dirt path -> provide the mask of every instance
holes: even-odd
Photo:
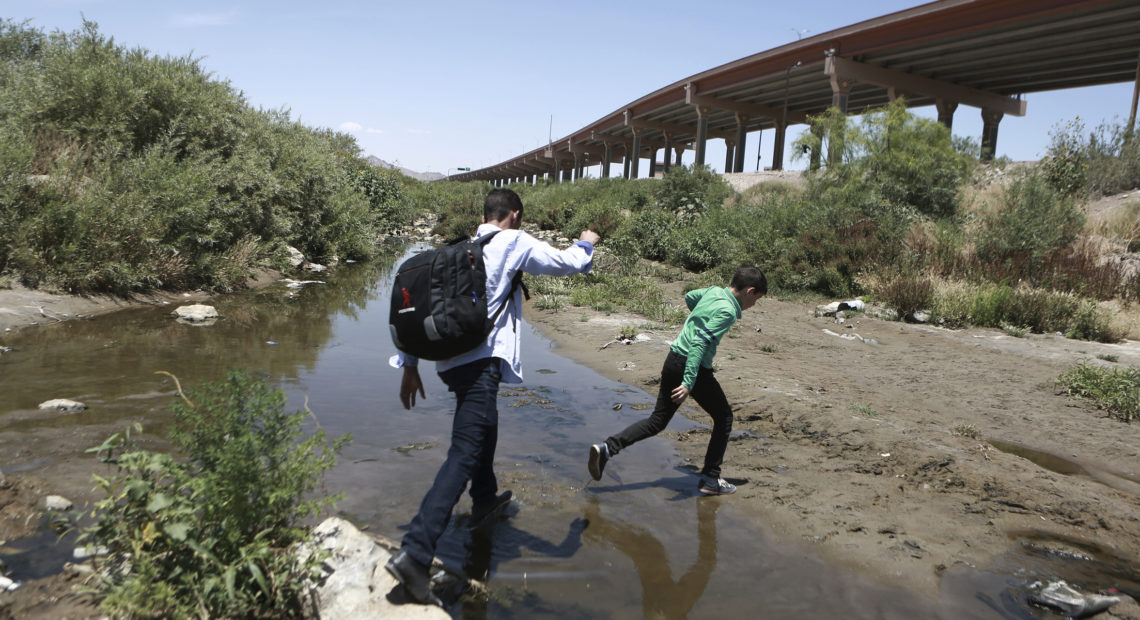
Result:
[[[1054,379],[1073,362],[1103,353],[1118,356],[1118,365],[1140,366],[1140,342],[1106,345],[1043,335],[1015,338],[990,328],[952,331],[860,316],[839,325],[832,317],[817,317],[814,306],[767,299],[748,311],[718,349],[718,376],[735,410],[735,438],[726,456],[725,477],[740,481],[740,492],[731,500],[764,528],[774,530],[786,539],[812,543],[828,560],[927,594],[937,595],[942,573],[964,565],[984,569],[1005,554],[1037,543],[1011,532],[1041,532],[1056,556],[1101,548],[1134,568],[1140,564],[1140,427],[1110,418],[1092,406],[1055,393]],[[622,325],[646,325],[641,317],[601,314],[576,308],[561,312],[530,310],[528,317],[569,356],[608,376],[656,393],[656,377],[674,331],[647,332],[649,342],[601,347],[618,335]],[[673,433],[682,456],[700,461],[707,442],[707,429]],[[1080,474],[1058,474],[1016,454],[995,449],[992,440],[1054,457],[1053,469]],[[1111,611],[1119,617],[1140,617],[1140,606],[1128,600]],[[695,422],[710,423],[703,411],[682,408]],[[620,428],[597,428],[598,441]]]

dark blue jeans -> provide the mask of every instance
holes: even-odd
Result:
[[[720,478],[722,465],[733,423],[733,411],[711,369],[700,367],[690,395],[714,420],[701,474],[714,478]],[[671,391],[681,384],[687,358],[671,350],[663,365],[655,409],[649,417],[634,423],[605,441],[611,455],[615,455],[628,446],[659,433],[665,428],[679,407],[671,398]]]
[[[440,377],[456,396],[457,405],[453,421],[451,444],[446,458],[402,541],[403,547],[411,557],[425,565],[430,565],[435,552],[437,542],[447,527],[453,509],[470,481],[470,495],[475,505],[493,501],[498,491],[497,481],[493,471],[493,462],[497,441],[497,396],[501,379],[500,361],[495,358],[486,358],[440,373]]]

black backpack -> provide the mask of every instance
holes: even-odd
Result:
[[[471,350],[485,341],[499,317],[513,297],[515,288],[521,284],[521,273],[516,273],[506,299],[493,316],[488,316],[485,267],[482,256],[483,248],[500,230],[474,240],[467,237],[460,238],[443,247],[423,252],[405,261],[398,269],[393,283],[390,314],[390,330],[395,347],[404,353],[423,359],[436,361],[450,358]]]

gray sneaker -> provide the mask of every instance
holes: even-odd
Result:
[[[697,489],[703,494],[708,495],[727,495],[735,493],[737,488],[734,484],[729,483],[722,478],[713,478],[703,475]]]
[[[607,445],[603,443],[591,445],[588,463],[588,468],[592,478],[596,481],[601,479],[605,466],[610,458],[610,454]]]

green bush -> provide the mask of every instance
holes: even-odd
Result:
[[[358,162],[359,148],[350,136],[309,128],[291,120],[287,112],[251,109],[237,89],[212,77],[195,58],[153,56],[141,49],[123,49],[87,20],[76,33],[45,33],[0,19],[0,166],[0,275],[75,292],[106,291],[125,293],[153,288],[204,287],[223,291],[244,284],[246,275],[272,258],[283,244],[293,245],[317,262],[334,257],[364,259],[374,256],[377,233],[408,217],[397,174],[373,170],[353,176],[346,174],[346,161]]]
[[[1054,189],[1065,195],[1074,195],[1087,189],[1089,176],[1088,156],[1081,143],[1080,133],[1083,132],[1084,126],[1078,119],[1069,122],[1062,128],[1050,132],[1051,142],[1047,154],[1041,161],[1042,168],[1048,182]]]
[[[952,138],[949,129],[934,120],[913,116],[900,98],[885,108],[852,119],[832,111],[812,120],[820,129],[819,133],[806,132],[797,142],[793,152],[796,156],[822,148],[822,140],[829,139],[836,143],[827,147],[837,159],[828,166],[822,181],[828,184],[844,187],[844,192],[877,197],[881,202],[913,210],[934,217],[952,216],[958,211],[960,186],[970,175],[977,160],[966,151],[973,145]]]
[[[1140,413],[1140,370],[1132,367],[1124,368],[1109,368],[1096,364],[1090,360],[1082,360],[1069,368],[1060,375],[1056,381],[1065,393],[1073,396],[1092,399],[1098,406],[1106,410],[1114,417],[1124,422],[1132,422]]]
[[[1051,143],[1042,165],[1049,183],[1063,194],[1095,196],[1120,192],[1140,187],[1140,143],[1125,122],[1106,122],[1086,133],[1085,126],[1079,117],[1051,132]]]
[[[657,204],[683,218],[693,218],[723,205],[726,199],[734,194],[734,190],[722,177],[707,166],[694,166],[689,167],[683,166],[674,166],[666,173],[655,191]]]
[[[284,414],[285,395],[247,374],[231,371],[223,381],[203,386],[174,404],[175,422],[171,437],[186,458],[140,450],[128,433],[114,435],[93,451],[118,468],[115,476],[95,479],[106,496],[91,511],[95,522],[80,535],[83,543],[105,547],[108,554],[96,557],[98,582],[104,610],[115,617],[148,618],[275,618],[300,616],[302,592],[320,572],[320,555],[300,556],[297,546],[309,537],[300,522],[331,506],[337,498],[312,498],[323,472],[331,468],[347,436],[328,444],[323,430],[302,439],[303,412]]]
[[[1084,224],[1084,216],[1072,198],[1059,194],[1037,171],[1025,170],[1014,174],[1014,178],[1002,192],[997,212],[988,217],[978,233],[976,254],[981,261],[990,265],[990,270],[1003,270],[1011,280],[1034,274],[1039,270],[1049,253],[1072,244]]]

